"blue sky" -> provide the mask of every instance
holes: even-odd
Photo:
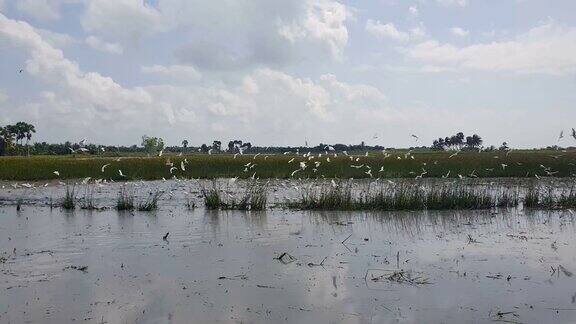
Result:
[[[216,140],[244,139],[258,145],[302,145],[306,140],[310,143],[366,143],[388,146],[429,145],[433,139],[460,131],[480,134],[488,145],[508,141],[513,147],[533,147],[557,144],[559,132],[576,126],[576,2],[567,0],[548,1],[530,0],[376,0],[372,1],[284,0],[0,0],[0,125],[24,120],[37,125],[36,141],[78,141],[84,138],[93,143],[134,144],[144,134],[164,137],[171,145],[186,139],[194,145]],[[576,141],[565,136],[560,145],[576,145]],[[417,134],[421,139],[416,143],[410,134]]]

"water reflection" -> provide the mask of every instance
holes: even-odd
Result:
[[[0,208],[0,244],[5,262],[0,267],[0,322],[26,322],[58,323],[84,320],[91,322],[188,323],[192,318],[199,322],[335,322],[358,323],[415,322],[490,322],[497,320],[524,322],[575,322],[576,312],[561,309],[573,308],[574,276],[567,275],[576,271],[573,246],[576,242],[574,217],[569,212],[524,210],[415,212],[300,212],[277,209],[258,212],[188,210],[183,206],[164,207],[155,213],[134,212],[122,213],[113,210],[64,212],[58,209],[28,206],[17,215],[13,206]],[[376,281],[366,274],[369,269],[418,273],[432,284],[422,285],[397,282],[384,276]],[[285,264],[276,259],[283,252],[296,259]],[[87,266],[87,272],[75,270],[82,266]],[[168,240],[161,239],[168,232]]]

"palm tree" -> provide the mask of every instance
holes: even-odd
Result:
[[[29,150],[29,143],[32,137],[32,133],[36,133],[35,126],[31,124],[24,123],[23,128],[23,130],[26,140],[27,155],[29,156],[30,155]]]

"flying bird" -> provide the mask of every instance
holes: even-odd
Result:
[[[572,133],[571,135],[575,140],[576,138],[576,131],[573,127],[572,129]]]
[[[558,140],[559,142],[564,136],[564,132],[562,129],[559,135]]]
[[[415,138],[416,141],[420,139],[419,138],[417,135],[412,134],[411,137]]]

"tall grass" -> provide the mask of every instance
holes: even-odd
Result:
[[[163,192],[159,190],[152,192],[150,192],[148,196],[145,200],[140,202],[137,209],[140,211],[152,211],[157,209],[158,207],[158,202],[161,197],[163,194]]]
[[[303,190],[300,199],[294,202],[290,202],[286,205],[291,208],[314,210],[436,210],[463,209],[487,209],[495,207],[512,207],[518,204],[518,198],[507,193],[495,193],[489,189],[480,189],[461,186],[450,186],[446,185],[435,187],[424,188],[415,185],[403,184],[392,186],[380,184],[358,190],[354,189],[351,183],[343,183],[341,184],[325,184],[315,188]]]
[[[524,206],[530,208],[557,209],[563,209],[576,208],[576,188],[573,187],[559,191],[554,189],[553,187],[548,187],[544,189],[537,187],[530,187],[526,192],[524,199]]]
[[[62,201],[61,207],[67,210],[71,210],[75,209],[76,203],[75,191],[75,187],[66,186],[66,190],[65,195]]]
[[[200,190],[204,200],[204,204],[207,209],[240,210],[265,210],[267,205],[267,185],[256,180],[252,180],[247,182],[244,189],[239,193],[239,197],[230,193],[233,191],[228,188],[225,190],[220,187],[216,181],[212,181],[210,186],[202,185]]]
[[[129,210],[133,210],[135,206],[134,203],[134,193],[132,189],[127,188],[127,187],[128,186],[124,185],[119,190],[116,202],[116,209],[120,211]]]
[[[83,209],[92,210],[97,209],[97,208],[94,201],[94,197],[95,187],[92,185],[86,185],[84,188],[84,195],[80,201],[80,208]]]

